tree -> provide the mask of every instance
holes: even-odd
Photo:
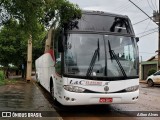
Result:
[[[80,18],[81,16],[81,10],[77,7],[79,6],[70,3],[66,0],[1,0],[0,5],[0,10],[1,14],[0,15],[1,21],[0,21],[2,24],[6,24],[10,19],[12,19],[16,20],[19,24],[19,29],[24,32],[27,39],[29,39],[30,36],[32,36],[34,42],[35,41],[34,39],[38,33],[39,26],[44,25],[48,28],[51,26],[53,27],[58,20],[60,27],[68,27],[68,25],[73,19]]]
[[[26,36],[23,32],[19,30],[19,27],[16,21],[10,20],[6,25],[1,28],[0,37],[0,52],[1,56],[0,59],[0,63],[4,66],[8,66],[9,62],[10,63],[16,64],[17,61],[18,63],[20,59],[18,58],[23,57],[19,54],[20,50],[22,53],[26,47],[24,47],[26,38]],[[15,58],[15,54],[17,54],[16,56]],[[19,55],[21,56],[18,56]]]
[[[0,35],[0,64],[7,68],[8,66],[8,64],[12,64],[18,67],[19,66],[20,66],[26,62],[26,57],[27,45],[26,47],[27,41],[27,36],[24,31],[21,31],[21,27],[16,20],[11,19],[1,28]],[[33,53],[33,60],[34,60],[43,53],[42,46],[40,40],[44,40],[43,39],[46,33],[43,26],[39,25],[39,27],[37,30],[39,34],[34,34],[33,39],[34,37],[34,44],[35,44],[33,49],[35,50]]]
[[[66,0],[24,0],[3,0],[0,2],[0,6],[1,18],[3,18],[3,21],[1,22],[5,23],[11,18],[18,20],[22,27],[21,26],[21,30],[23,29],[24,31],[30,35],[31,34],[36,31],[39,23],[40,23],[44,25],[45,23],[46,27],[49,27],[49,25],[54,25],[55,21],[59,21],[61,26],[65,25],[73,19],[80,18],[81,16],[81,11],[78,6],[78,5],[73,4]]]
[[[155,73],[156,71],[156,70],[152,68],[151,70],[150,68],[147,75],[149,76]]]

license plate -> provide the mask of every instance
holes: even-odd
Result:
[[[99,101],[100,103],[104,103],[109,102],[110,103],[114,100],[111,98],[100,98]]]

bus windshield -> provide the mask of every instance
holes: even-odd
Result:
[[[119,36],[108,35],[90,34],[69,34],[68,37],[65,47],[64,58],[64,73],[68,75],[78,76],[82,76],[109,77],[124,77],[124,72],[127,77],[133,76],[137,76],[138,75],[137,70],[137,66],[138,62],[136,59],[138,55],[137,53],[137,49],[135,39],[131,37]]]

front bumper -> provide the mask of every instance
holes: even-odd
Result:
[[[93,93],[77,93],[73,92],[65,91],[63,95],[62,95],[57,98],[59,102],[63,105],[87,105],[104,104],[119,104],[132,103],[136,103],[136,102],[138,99],[139,94],[139,90],[133,92],[119,93],[111,93],[107,94]],[[100,102],[100,98],[112,98],[112,102]]]

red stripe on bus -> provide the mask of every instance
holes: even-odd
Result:
[[[54,51],[51,49],[48,51],[44,53],[49,53],[51,56],[54,62],[55,60]]]
[[[55,67],[56,62],[54,54],[54,51],[51,49],[48,51],[44,53],[49,53],[50,54],[52,58],[55,63],[54,65]]]

